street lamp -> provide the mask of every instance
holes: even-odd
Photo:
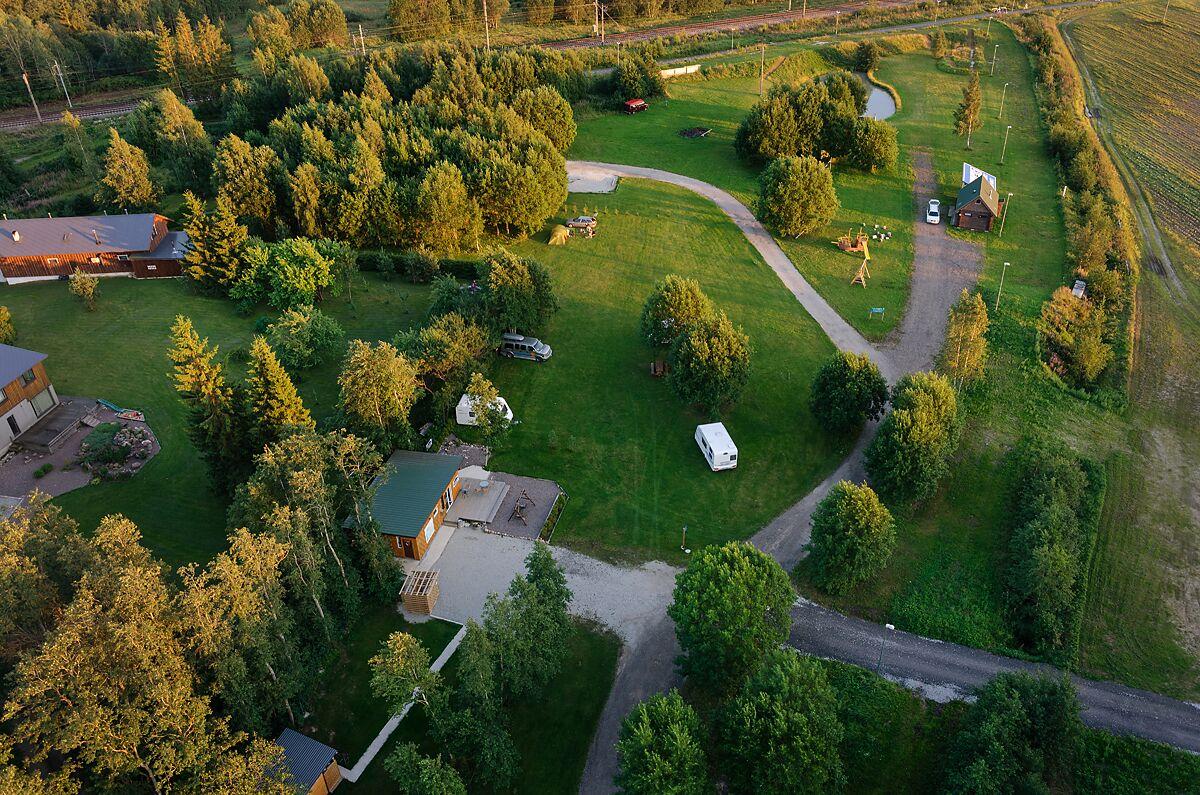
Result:
[[[1002,148],[1002,155],[1000,160],[1000,164],[1004,164],[1005,160],[1007,141],[1013,125],[1007,125],[1003,143]]]
[[[997,117],[998,119],[1002,118],[1006,93],[1007,88],[1009,84],[1007,81],[1002,88],[1002,95],[999,112]]]
[[[889,635],[885,633],[881,639],[881,644],[879,656],[877,662],[877,674],[881,669],[882,661],[886,644]],[[885,624],[885,628],[889,631],[889,633],[895,630],[894,624]]]
[[[1006,199],[1003,213],[1001,227],[999,231],[998,237],[1002,238],[1003,233],[1009,206],[1013,194],[1009,192]]]
[[[999,43],[994,46],[993,58],[990,71],[990,75],[994,76],[994,72],[995,68],[998,51]]]
[[[995,304],[994,311],[998,312],[1001,294],[1003,289],[1004,280],[1007,268],[1011,264],[1007,261],[1003,263],[1001,280],[1000,281]]]
[[[840,28],[840,10],[835,11],[835,36],[837,36]]]

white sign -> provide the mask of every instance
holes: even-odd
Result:
[[[997,188],[997,178],[993,175],[982,170],[964,161],[962,171],[962,184],[967,185],[973,182],[978,178],[982,176],[993,188]]]

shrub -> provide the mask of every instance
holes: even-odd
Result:
[[[1092,385],[1113,359],[1113,352],[1106,340],[1105,312],[1086,299],[1076,298],[1066,286],[1057,289],[1049,301],[1043,304],[1038,325],[1047,366],[1056,374],[1075,386],[1085,387]]]
[[[14,344],[17,338],[17,334],[10,311],[7,306],[0,306],[0,344]]]
[[[34,479],[39,479],[43,477],[54,469],[54,464],[47,462],[38,467],[33,473]]]
[[[407,251],[397,256],[398,264],[397,270],[402,269],[404,276],[411,284],[428,284],[440,273],[440,261],[425,253],[418,251]]]
[[[653,58],[647,55],[639,53],[624,58],[613,73],[612,82],[612,91],[617,100],[622,101],[639,98],[646,99],[665,95],[665,84],[661,75],[661,68]]]
[[[92,464],[99,464],[122,463],[129,457],[130,449],[114,442],[116,435],[122,427],[119,423],[111,422],[98,425],[85,437],[80,449],[81,461]]]
[[[953,388],[947,379],[935,373],[919,372],[904,377],[895,387],[892,398],[893,411],[888,415],[866,453],[866,467],[872,482],[882,495],[889,500],[903,504],[921,503],[934,495],[939,480],[948,472],[948,462],[957,445],[959,428],[956,396]]]
[[[721,408],[737,401],[749,380],[751,350],[748,338],[740,328],[736,328],[723,312],[718,312],[689,325],[673,344],[669,354],[670,369],[668,380],[676,395],[687,404],[696,404],[715,416]]]
[[[331,354],[335,352],[344,338],[344,332],[336,320],[310,305],[302,305],[284,311],[278,320],[267,327],[266,338],[281,363],[290,370],[296,371],[314,367],[322,363]]]
[[[868,40],[860,43],[856,49],[854,61],[854,68],[858,71],[866,73],[870,72],[878,68],[881,58],[881,52],[879,46],[873,41]]]
[[[819,505],[812,520],[811,555],[816,573],[815,580],[818,586],[833,594],[845,593],[855,585],[872,577],[885,566],[894,548],[896,539],[895,524],[891,514],[870,487],[842,481],[836,485]]]
[[[786,156],[774,159],[760,176],[760,193],[756,211],[763,223],[776,229],[782,236],[796,237],[810,233],[829,224],[840,207],[830,171],[813,157]]]
[[[821,367],[812,383],[809,406],[820,427],[838,435],[858,428],[866,421],[877,418],[882,414],[888,399],[887,383],[876,364],[866,355],[840,351],[831,356]]]

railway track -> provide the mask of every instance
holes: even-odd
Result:
[[[126,100],[109,104],[75,108],[70,111],[80,120],[94,120],[124,115],[133,111],[138,107],[142,100]],[[16,130],[38,125],[40,120],[34,113],[22,116],[0,120],[0,130]],[[62,111],[56,110],[42,113],[43,122],[56,120]]]

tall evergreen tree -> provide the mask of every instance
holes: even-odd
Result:
[[[251,221],[259,234],[268,235],[274,232],[276,216],[276,203],[275,186],[282,168],[279,158],[269,146],[253,146],[238,136],[231,134],[222,139],[217,147],[213,167],[213,179],[218,198],[224,198],[239,217]]]
[[[306,162],[298,165],[289,178],[288,184],[292,207],[292,212],[296,230],[300,235],[308,237],[318,237],[322,234],[323,226],[321,219],[322,193],[319,170],[314,164]]]
[[[255,449],[275,443],[290,433],[300,430],[315,430],[315,423],[305,407],[291,379],[264,338],[257,336],[251,344],[246,387],[246,395],[249,419],[252,427],[251,436]]]
[[[961,136],[966,135],[971,132],[976,132],[980,129],[982,122],[981,110],[982,100],[978,71],[972,68],[968,84],[963,90],[963,98],[954,113],[954,127],[955,133]]]
[[[208,466],[210,477],[220,490],[230,493],[248,472],[251,450],[247,443],[247,420],[242,410],[240,396],[227,383],[220,364],[216,360],[218,349],[199,337],[189,317],[177,316],[172,329],[172,346],[170,357],[174,366],[176,389],[189,409],[188,422],[189,436]]]
[[[184,273],[194,283],[207,292],[226,293],[237,280],[242,267],[249,233],[246,227],[237,222],[231,203],[226,197],[218,196],[214,210],[210,213],[192,192],[184,192],[185,212],[184,228],[190,238],[184,262]]]
[[[104,170],[95,198],[98,204],[116,210],[144,211],[155,209],[161,191],[151,178],[149,162],[144,151],[124,140],[115,128],[110,127],[110,141],[104,160]]]

